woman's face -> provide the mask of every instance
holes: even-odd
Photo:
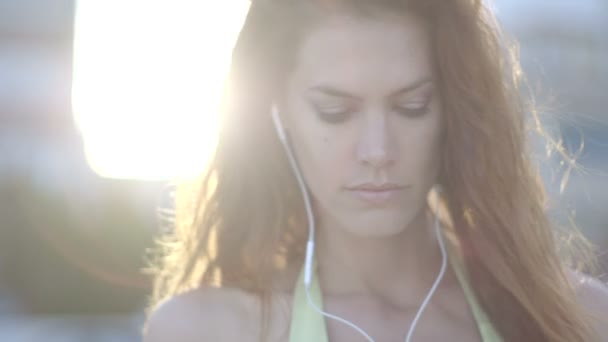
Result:
[[[404,15],[399,18],[365,19],[348,16],[333,16],[305,36],[296,57],[295,68],[289,78],[285,106],[282,111],[295,154],[311,193],[317,218],[323,225],[340,228],[361,236],[389,236],[403,231],[425,206],[427,193],[437,178],[439,167],[442,117],[440,99],[434,73],[429,39],[422,23],[414,16]]]

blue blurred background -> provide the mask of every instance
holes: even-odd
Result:
[[[82,138],[72,114],[71,99],[75,2],[68,0],[0,0],[0,341],[138,341],[143,307],[150,288],[150,279],[141,272],[145,252],[159,228],[157,208],[166,200],[166,181],[120,180],[100,177],[87,165]],[[569,216],[595,244],[605,250],[608,245],[608,2],[601,0],[499,0],[494,7],[506,30],[521,43],[521,59],[546,127],[575,155],[584,141],[584,148],[577,158],[578,168],[571,170],[554,154],[547,157],[542,140],[534,138],[544,180],[552,200],[551,214],[567,224]],[[607,272],[608,255],[599,255]],[[568,184],[560,191],[563,178],[568,177]]]

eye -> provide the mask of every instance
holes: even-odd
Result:
[[[313,105],[314,108],[319,118],[323,121],[333,124],[343,122],[347,120],[351,113],[351,109],[347,107],[343,106],[321,106]]]
[[[429,109],[432,98],[432,92],[424,96],[424,97],[416,99],[402,105],[396,107],[396,111],[400,114],[407,117],[413,118],[422,116],[429,112]]]
[[[429,102],[424,102],[426,103],[418,103],[405,106],[401,106],[396,108],[396,110],[399,114],[404,116],[413,118],[416,117],[420,117],[428,113],[429,109]]]

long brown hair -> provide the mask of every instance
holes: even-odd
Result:
[[[279,97],[293,64],[297,47],[307,29],[323,13],[346,10],[358,15],[373,14],[375,9],[411,11],[425,20],[431,37],[445,120],[445,145],[439,182],[444,186],[440,199],[451,224],[446,228],[455,236],[470,274],[470,281],[481,304],[505,341],[590,341],[593,337],[591,327],[568,279],[564,262],[559,258],[554,232],[545,212],[545,195],[527,146],[524,106],[519,93],[520,72],[515,55],[500,32],[493,16],[481,0],[320,0],[314,1],[258,0],[253,2],[233,52],[231,68],[225,92],[218,145],[207,171],[199,180],[185,184],[178,192],[176,228],[159,241],[160,258],[155,271],[156,279],[151,308],[161,301],[186,290],[202,286],[234,287],[259,296],[263,301],[262,324],[265,328],[271,285],[281,271],[301,264],[306,234],[306,222],[298,189],[274,132],[269,114],[271,102]]]

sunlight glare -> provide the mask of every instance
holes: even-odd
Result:
[[[248,9],[249,0],[204,1],[78,0],[75,23],[73,84],[72,101],[76,125],[83,136],[87,161],[93,170],[102,177],[127,179],[158,180],[193,175],[203,170],[217,139],[217,118],[221,87],[228,71],[231,50]]]

